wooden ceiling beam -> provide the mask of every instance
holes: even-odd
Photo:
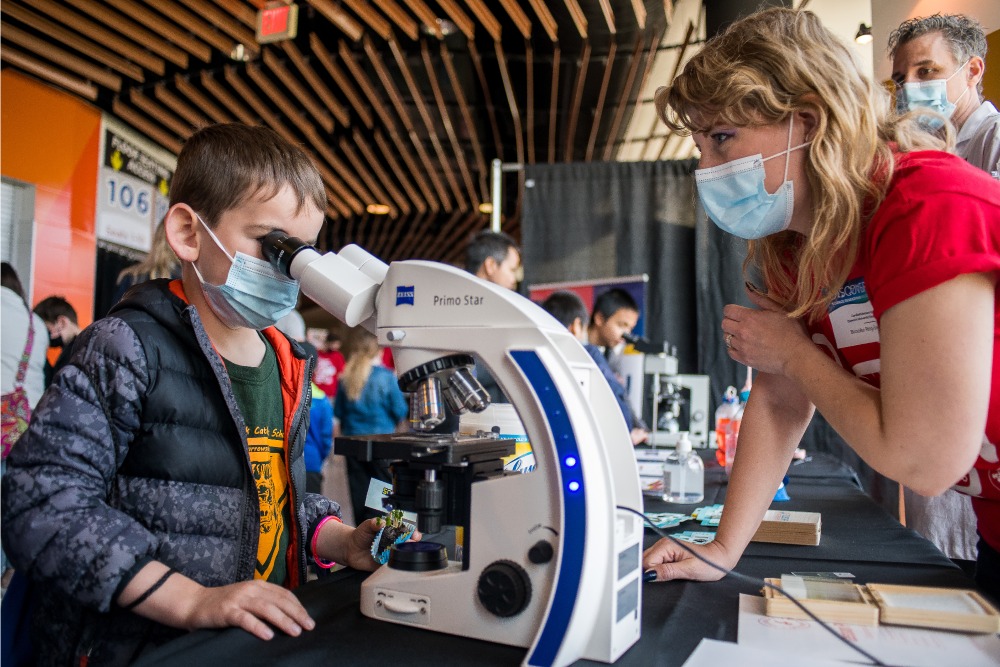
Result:
[[[416,176],[416,171],[404,171],[404,166],[408,168],[412,161],[405,151],[400,150],[398,142],[396,146],[391,146],[380,130],[376,129],[374,133],[374,139],[383,157],[392,168],[392,172],[400,182],[414,204],[419,214],[423,214],[430,210],[439,211],[435,201],[433,207],[425,198],[427,190],[421,189],[418,193],[417,186],[410,182],[408,174]],[[402,165],[395,159],[397,155],[403,156],[406,164]],[[359,136],[355,135],[355,139],[364,152],[365,144],[359,140]]]
[[[500,41],[502,30],[501,24],[487,7],[483,0],[465,0],[465,3],[469,8],[472,13],[479,21],[490,36],[495,41]]]
[[[452,167],[451,161],[446,154],[439,137],[433,120],[425,102],[423,93],[417,85],[414,77],[404,55],[395,40],[390,40],[389,46],[399,69],[409,90],[415,106],[426,130],[451,191],[452,196],[456,206],[461,206],[463,197]]]
[[[4,41],[16,44],[44,59],[57,64],[95,83],[117,92],[121,89],[122,81],[120,77],[81,58],[68,52],[56,47],[46,40],[33,35],[4,21],[0,23]]]
[[[488,199],[488,190],[486,182],[486,162],[470,107],[466,99],[453,62],[451,53],[443,42],[440,46],[440,51],[452,90],[457,102],[463,121],[465,130],[468,134],[472,145],[473,154],[479,175],[481,201]]]
[[[334,81],[340,91],[348,100],[354,110],[368,129],[372,129],[374,124],[372,114],[365,105],[350,80],[336,64],[332,55],[313,33],[310,37],[310,45],[314,54]],[[285,46],[285,50],[300,69],[295,54],[299,52],[290,41]],[[336,109],[330,109],[337,115]],[[343,126],[349,124],[342,121]],[[300,57],[304,64],[304,59]]]
[[[263,62],[290,91],[296,99],[313,117],[327,134],[331,134],[334,129],[334,120],[328,111],[322,107],[316,99],[319,95],[310,94],[294,75],[284,65],[272,49],[265,48],[263,52]],[[313,71],[307,67],[308,71],[315,75]],[[322,86],[322,82],[317,78],[317,82]]]
[[[486,78],[480,55],[474,41],[470,41],[467,45],[475,71],[480,82],[481,90],[485,104],[485,112],[490,122],[493,134],[495,149],[495,157],[502,160],[503,156],[502,143],[496,115],[497,111],[493,103],[490,88],[490,84]]]
[[[400,165],[390,158],[386,160],[406,194],[401,193],[388,173],[383,166],[383,162],[375,153],[360,132],[355,128],[352,134],[353,141],[367,162],[379,176],[383,184],[390,192],[395,199],[403,215],[409,215],[413,209],[426,211],[427,208],[416,189],[399,169]]]
[[[576,80],[571,98],[570,115],[567,127],[564,157],[564,162],[572,162],[574,155],[576,128],[589,65],[591,46],[589,41],[586,41],[582,52]]]
[[[214,0],[215,4],[221,7],[230,14],[246,26],[254,30],[256,29],[257,11],[255,11],[240,0]]]
[[[596,108],[587,146],[584,160],[589,163],[592,159],[593,155],[602,117],[611,75],[613,70],[617,45],[613,40],[610,45],[601,86],[596,105]],[[633,55],[638,58],[638,53]]]
[[[365,74],[354,60],[342,41],[340,47],[340,56],[359,84],[386,128],[396,143],[396,150],[400,152],[418,185],[431,211],[438,212],[442,207],[432,188],[424,177],[428,170],[426,159],[421,155],[423,166],[417,164],[396,131],[396,123],[388,113],[386,106],[378,97],[377,93]],[[390,96],[390,101],[398,107],[400,103],[398,93],[383,67],[379,68],[377,63],[373,62],[376,72]],[[420,143],[411,135],[408,140],[420,153],[423,149],[416,146]],[[406,122],[406,117],[404,113],[401,118]],[[394,91],[396,100],[392,99]]]
[[[507,13],[525,40],[531,39],[532,25],[531,21],[519,4],[518,0],[500,0],[501,5]]]
[[[588,30],[588,22],[585,14],[579,4],[578,0],[564,0],[565,5],[576,28],[579,36],[583,40],[587,40],[589,35]]]
[[[8,0],[3,6],[3,13],[51,38],[56,42],[60,42],[80,52],[110,68],[140,83],[144,81],[144,76],[142,68],[77,33],[62,27],[56,23],[36,14],[32,11]]]
[[[525,160],[523,131],[520,114],[513,88],[503,48],[500,42],[494,43],[496,57],[514,126],[516,154],[517,162],[523,164]]]
[[[615,115],[614,119],[607,135],[603,156],[604,161],[610,161],[615,144],[615,140],[628,105],[633,102],[630,95],[638,68],[641,61],[640,55],[644,40],[644,35],[640,34],[636,36],[636,41],[625,82]],[[649,51],[645,60],[645,68],[643,76],[643,81],[651,69],[651,65],[656,53],[659,37],[654,34],[649,47]],[[643,86],[640,86],[640,94]]]
[[[205,116],[168,89],[165,82],[161,81],[154,86],[154,96],[168,107],[175,113],[185,119],[192,127],[197,128],[203,127],[211,124],[211,121]]]
[[[208,24],[222,30],[238,43],[243,44],[245,50],[256,56],[261,47],[256,40],[255,27],[251,29],[233,18],[231,14],[217,8],[204,0],[179,0],[198,16],[203,23],[207,20]]]
[[[612,8],[610,0],[598,0],[600,6],[610,32],[613,37],[617,33],[613,8]]]
[[[359,41],[364,34],[364,30],[363,26],[352,18],[344,11],[340,7],[329,0],[307,0],[307,2],[322,14],[344,33],[348,37],[355,42]]]
[[[419,40],[419,25],[414,19],[393,0],[378,0],[378,6],[387,17],[406,35],[413,41]]]
[[[357,215],[363,213],[365,205],[350,189],[341,177],[337,175],[340,171],[332,163],[333,157],[328,148],[318,138],[308,123],[294,108],[290,108],[290,103],[270,82],[264,81],[264,76],[256,63],[246,66],[247,75],[264,89],[278,107],[284,109],[287,118],[306,135],[313,147],[324,159],[321,165],[327,168],[320,170],[333,189]],[[239,75],[235,66],[230,65],[225,68],[225,78],[229,84],[257,113],[272,129],[292,144],[299,144],[299,141],[282,120],[247,84]]]
[[[417,17],[423,26],[432,31],[434,36],[441,41],[445,38],[440,26],[438,17],[423,0],[402,0]]]
[[[353,211],[348,207],[324,180],[327,197],[329,204],[336,210],[338,214],[335,218],[336,219],[353,216]]]
[[[134,0],[103,0],[100,4],[113,6],[166,38],[203,62],[208,63],[211,58],[211,51],[210,47],[179,28],[177,24],[164,18],[157,13],[143,6]],[[74,3],[82,0],[69,0]]]
[[[673,82],[679,72],[688,48],[691,44],[695,29],[694,23],[689,20],[685,36],[670,76],[667,80],[668,83]],[[649,144],[660,124],[659,118],[654,115],[654,118],[646,135],[647,145],[643,147],[643,154],[645,154]],[[639,94],[641,95],[641,89]]]
[[[24,2],[43,14],[60,22],[87,37],[95,42],[115,51],[123,57],[160,76],[165,73],[165,64],[163,59],[154,55],[135,43],[87,19],[59,3],[49,0],[24,0]],[[7,1],[4,6],[5,13],[13,5]]]
[[[533,9],[547,35],[552,42],[558,42],[558,25],[548,6],[544,0],[529,0],[529,3]]]
[[[226,109],[230,113],[236,116],[239,121],[248,125],[259,125],[259,119],[243,106],[243,104],[233,96],[207,71],[202,71],[200,75],[200,82],[203,88],[213,95]]]
[[[282,43],[281,47],[292,63],[306,81],[312,93],[318,97],[323,104],[313,103],[321,113],[331,112],[336,120],[344,127],[350,126],[350,114],[346,107],[340,102],[300,51],[293,41],[289,40]],[[289,83],[294,79],[289,75],[286,84],[290,87],[295,84],[309,98],[313,97],[296,79],[294,84]],[[274,56],[272,49],[264,48],[264,54],[265,64],[270,57],[277,63],[281,62]],[[325,120],[321,125],[325,126]]]
[[[636,21],[640,30],[645,30],[647,19],[647,12],[644,5],[643,0],[631,0],[632,9],[636,19]]]
[[[151,50],[183,69],[187,69],[189,64],[189,57],[187,52],[164,39],[129,18],[110,9],[106,4],[90,0],[63,0],[105,25],[113,25],[115,30],[141,45]]]
[[[384,19],[364,0],[341,0],[342,3],[347,6],[365,23],[377,34],[385,40],[391,39],[392,35],[392,26]]]
[[[479,201],[472,178],[471,172],[466,162],[463,150],[456,134],[443,94],[426,41],[421,43],[421,53],[427,77],[430,83],[440,117],[457,162],[458,170],[463,179],[468,197],[468,203],[473,207],[478,207]],[[456,195],[456,201],[460,203],[460,198]]]
[[[376,199],[373,203],[383,203],[390,206],[389,218],[397,218],[402,210],[407,215],[410,209],[405,197],[394,186],[379,162],[370,163],[362,160],[355,148],[346,136],[342,136],[338,143],[339,148],[353,167],[358,170],[359,175],[371,188]],[[374,170],[375,174],[370,171],[369,167]]]
[[[149,138],[175,154],[179,154],[182,145],[181,141],[165,132],[142,115],[121,101],[119,97],[115,96],[112,101],[112,111],[114,115],[121,119]]]
[[[154,101],[143,94],[137,89],[133,89],[129,91],[129,102],[181,138],[187,138],[192,132],[192,127],[170,112],[162,108]]]
[[[156,10],[167,16],[174,22],[206,43],[214,47],[227,56],[234,52],[236,42],[217,30],[215,25],[203,17],[194,15],[172,0],[144,0],[148,3],[152,3]],[[254,37],[250,42],[243,44],[245,52],[252,58],[256,58],[260,48]],[[133,0],[104,0],[113,3],[123,3],[134,8],[138,4]]]
[[[195,104],[199,109],[205,113],[216,123],[225,123],[232,122],[233,116],[224,110],[214,102],[198,88],[193,85],[186,77],[180,74],[176,74],[174,78],[174,84],[179,93],[183,94],[186,98]]]
[[[556,138],[559,82],[560,60],[561,51],[558,45],[555,45],[553,56],[552,75],[551,82],[549,115],[548,138],[548,163],[554,163],[556,159]]]
[[[437,3],[469,41],[474,41],[475,37],[475,22],[469,18],[467,14],[460,8],[455,0],[437,0]]]
[[[19,68],[58,86],[92,101],[96,101],[98,94],[98,88],[85,80],[58,70],[27,54],[21,52],[8,44],[4,44],[0,52],[0,61]]]

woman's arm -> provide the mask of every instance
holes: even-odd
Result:
[[[703,547],[693,547],[700,554],[727,569],[735,566],[772,500],[792,458],[792,454],[813,414],[812,405],[788,378],[759,372],[745,410],[739,434],[739,445],[727,492],[725,507],[715,541]],[[719,579],[722,574],[694,558],[686,551],[664,538],[644,553],[643,565],[645,569],[655,569],[660,580],[677,578],[707,580]]]
[[[805,336],[799,323],[789,320],[768,298],[751,293],[751,298],[762,311],[727,305],[723,331],[733,335],[731,356],[742,363],[787,377],[817,408],[847,443],[875,470],[925,495],[941,493],[967,473],[974,463],[982,442],[989,400],[994,336],[996,275],[967,273],[918,294],[886,310],[880,322],[881,390],[869,386],[825,354]]]

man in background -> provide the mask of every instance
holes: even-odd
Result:
[[[485,230],[478,233],[471,239],[466,250],[466,270],[478,277],[511,290],[515,290],[520,279],[521,258],[519,249],[515,241],[505,233]]]
[[[911,19],[902,23],[889,37],[888,49],[893,62],[892,77],[897,86],[897,102],[901,112],[929,108],[946,116],[957,131],[956,154],[975,166],[1000,179],[1000,114],[993,104],[983,98],[983,81],[987,43],[983,28],[976,20],[967,16],[936,14],[928,17]]]
[[[45,367],[45,388],[50,385],[55,374],[67,364],[72,355],[74,341],[81,330],[78,324],[78,318],[75,310],[63,296],[51,296],[42,300],[35,306],[34,311],[44,322],[49,333],[49,347],[62,348],[54,365]]]

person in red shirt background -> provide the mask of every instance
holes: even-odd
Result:
[[[690,132],[701,154],[696,180],[699,198],[708,216],[722,229],[749,241],[747,264],[763,276],[762,288],[748,283],[748,296],[757,308],[726,305],[721,327],[731,359],[759,370],[745,411],[726,504],[714,542],[693,548],[722,567],[733,568],[759,524],[816,409],[842,437],[873,469],[927,496],[953,487],[972,496],[980,537],[975,583],[984,591],[1000,598],[1000,359],[1000,299],[996,290],[1000,264],[1000,184],[945,149],[954,144],[954,131],[947,127],[944,140],[922,129],[918,113],[896,116],[886,91],[860,72],[852,53],[809,11],[770,8],[732,24],[725,33],[708,41],[669,88],[656,91],[657,112],[672,130]],[[661,579],[720,579],[721,573],[663,539],[645,552],[643,563]]]
[[[336,395],[338,378],[345,365],[345,358],[340,350],[341,344],[340,338],[335,332],[324,329],[310,329],[307,333],[307,339],[317,348],[318,356],[314,373],[314,382],[326,395],[332,404]]]

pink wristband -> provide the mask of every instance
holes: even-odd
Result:
[[[322,560],[318,554],[317,544],[319,535],[324,525],[331,520],[342,523],[341,519],[332,515],[330,515],[323,518],[319,523],[315,531],[311,541],[311,545],[314,561],[318,566],[324,569],[331,569],[336,565],[336,561],[330,561]]]

